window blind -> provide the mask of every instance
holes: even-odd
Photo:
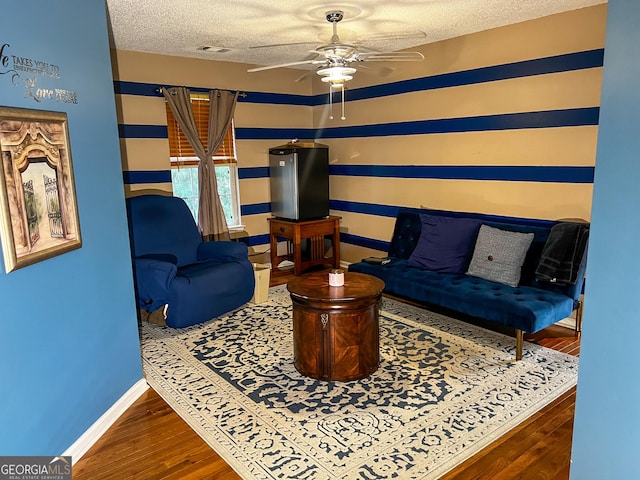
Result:
[[[177,121],[171,111],[169,105],[165,103],[167,119],[168,135],[170,151],[173,166],[193,165],[197,165],[198,161],[195,153],[184,134],[179,127]],[[192,95],[191,100],[194,117],[199,137],[206,149],[208,130],[209,102],[208,98],[204,98]],[[227,131],[224,139],[221,145],[215,153],[213,157],[214,163],[221,164],[236,163],[233,121]]]

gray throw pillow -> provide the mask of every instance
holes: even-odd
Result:
[[[518,286],[521,274],[521,268],[534,237],[534,233],[521,233],[502,230],[482,224],[479,231],[471,261],[467,273],[469,275],[504,284],[514,287]]]

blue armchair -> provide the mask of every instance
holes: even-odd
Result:
[[[190,210],[181,198],[154,194],[137,196],[127,199],[127,206],[133,262],[134,277],[138,307],[150,312],[167,305],[166,324],[173,328],[180,328],[203,322],[232,310],[249,301],[253,294],[255,281],[253,267],[248,258],[248,249],[244,243],[225,241],[203,242]]]

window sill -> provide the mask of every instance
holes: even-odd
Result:
[[[236,227],[230,227],[229,230],[230,239],[232,240],[236,240],[242,238],[244,238],[248,236],[245,230],[244,231],[244,226],[240,226]]]

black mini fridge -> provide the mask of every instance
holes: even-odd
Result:
[[[271,212],[274,217],[295,221],[309,220],[327,217],[329,213],[329,171],[328,146],[316,143],[306,144],[290,144],[269,148],[269,166],[271,201]]]

